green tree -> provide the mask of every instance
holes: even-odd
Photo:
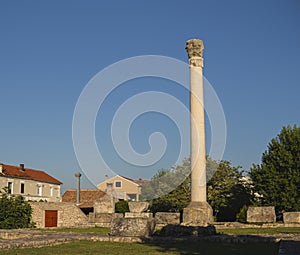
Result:
[[[207,193],[208,203],[212,206],[214,213],[215,218],[219,221],[234,221],[237,214],[244,205],[249,205],[250,201],[250,193],[246,186],[242,180],[242,175],[240,171],[239,172],[240,167],[233,167],[229,161],[220,161],[217,170],[207,184]]]
[[[4,189],[0,196],[0,229],[13,229],[26,228],[31,226],[31,217],[32,209],[28,202],[25,201],[23,196],[19,195],[18,196],[12,195],[7,193],[7,189]]]
[[[278,137],[272,139],[268,146],[268,149],[262,154],[262,163],[259,165],[253,165],[250,171],[250,175],[253,182],[253,189],[257,196],[256,197],[255,203],[259,205],[271,205],[275,206],[277,214],[284,211],[300,211],[300,128],[295,125],[294,127],[289,126],[283,127],[281,131],[277,136]]]
[[[238,167],[232,167],[229,161],[224,161],[218,162],[208,157],[206,166],[207,174],[208,201],[212,206],[215,213],[220,220],[235,220],[236,215],[242,206],[249,203],[249,193],[244,184],[240,180],[241,175]],[[168,212],[179,212],[189,204],[191,195],[190,186],[191,182],[190,175],[190,159],[185,159],[182,165],[177,166],[170,170],[163,170],[157,173],[152,179],[150,183],[142,188],[142,194],[149,192],[152,196],[154,192],[162,193],[164,187],[168,186],[168,184],[160,185],[161,179],[172,183],[179,176],[184,173],[187,176],[183,182],[170,192],[152,200],[150,206],[150,210],[153,212],[163,211]],[[167,177],[165,179],[161,177]]]

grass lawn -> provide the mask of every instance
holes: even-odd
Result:
[[[284,227],[281,227],[277,228],[253,228],[227,229],[221,229],[217,230],[218,233],[225,234],[270,234],[289,233],[299,233],[300,235],[300,227],[290,228]]]
[[[173,242],[158,244],[119,243],[103,242],[83,241],[68,243],[61,245],[51,247],[35,248],[18,249],[3,251],[1,251],[1,255],[54,255],[58,254],[63,255],[121,255],[130,255],[146,254],[157,255],[163,254],[172,255],[182,255],[184,254],[189,255],[193,254],[206,255],[275,255],[278,253],[278,244],[268,243],[263,244],[258,243],[254,244],[229,244],[213,243],[195,242],[177,243]]]

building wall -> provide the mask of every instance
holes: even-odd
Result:
[[[36,223],[36,227],[39,228],[45,228],[45,211],[48,210],[57,210],[58,212],[58,218],[57,227],[73,227],[80,226],[84,225],[88,223],[88,219],[86,215],[73,203],[61,202],[30,202],[30,204],[33,210],[32,215],[32,221]]]
[[[120,176],[115,176],[115,177],[108,179],[101,183],[97,186],[98,188],[99,189],[106,192],[107,187],[107,183],[112,183],[113,185],[112,187],[115,192],[122,192],[126,194],[127,195],[134,194],[136,195],[136,199],[138,202],[138,197],[140,194],[140,189],[139,185],[127,179]],[[116,183],[118,182],[121,182],[121,187],[117,187]]]
[[[37,201],[42,200],[40,199],[45,200],[49,202],[56,202],[60,201],[61,197],[60,196],[60,185],[30,180],[14,178],[10,178],[5,176],[0,176],[0,188],[1,190],[6,187],[8,186],[8,182],[12,182],[12,190],[11,194],[20,195],[22,195],[27,199],[25,200]],[[24,193],[22,194],[21,193],[21,183],[24,183]],[[39,196],[38,191],[38,186],[41,186],[41,190],[42,192]],[[51,192],[51,188],[52,190],[52,195]]]

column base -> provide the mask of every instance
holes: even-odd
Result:
[[[213,223],[214,219],[213,218],[213,211],[210,205],[206,202],[191,202],[187,207],[183,209],[183,225],[192,226],[206,226]]]

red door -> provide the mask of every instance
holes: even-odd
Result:
[[[46,210],[45,213],[45,227],[57,227],[57,214],[58,214],[56,210]]]

